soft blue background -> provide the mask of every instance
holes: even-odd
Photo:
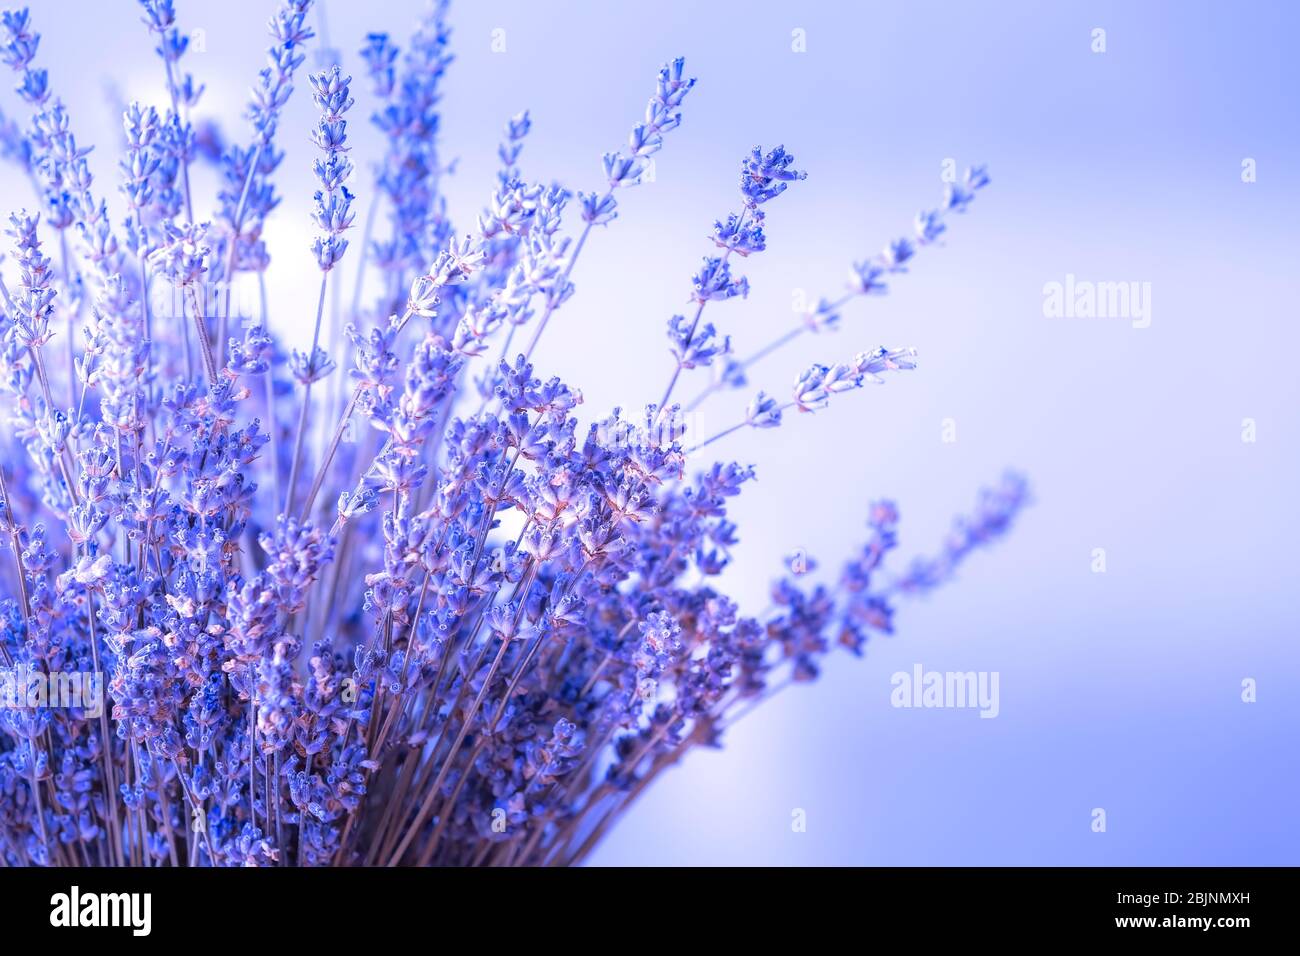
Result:
[[[894,495],[903,510],[904,553],[933,550],[953,515],[1009,463],[1031,475],[1038,500],[1009,541],[972,559],[951,587],[900,612],[898,636],[873,642],[864,661],[836,654],[819,685],[788,690],[731,732],[724,751],[695,754],[656,785],[594,857],[594,863],[995,864],[1300,864],[1297,613],[1297,237],[1300,63],[1292,49],[1300,17],[1289,3],[598,3],[478,1],[453,9],[456,60],[446,80],[444,143],[461,166],[447,187],[454,216],[466,229],[492,187],[498,131],[509,114],[530,106],[535,123],[522,160],[526,175],[595,189],[601,152],[618,146],[641,111],[659,62],[680,52],[700,81],[647,186],[624,194],[619,221],[594,235],[575,273],[580,293],[557,318],[536,358],[585,390],[588,416],[657,399],[670,371],[662,324],[682,306],[712,219],[735,208],[736,163],[751,144],[784,142],[811,175],[770,207],[768,252],[745,263],[752,296],[709,310],[745,354],[791,325],[794,295],[839,294],[850,260],[872,254],[939,196],[941,160],[989,163],[994,182],[938,249],[926,250],[886,298],[852,303],[840,334],[805,340],[759,367],[755,384],[783,392],[799,367],[883,343],[916,345],[921,369],[770,432],[737,435],[724,452],[755,462],[761,478],[734,507],[744,542],[727,585],[754,611],[783,554],[805,548],[832,571],[860,538],[867,501]],[[69,104],[80,140],[102,144],[93,164],[101,183],[112,176],[118,126],[103,87],[158,101],[161,69],[130,1],[33,3],[52,83]],[[203,111],[246,138],[239,110],[261,57],[271,0],[177,1],[183,26],[205,31],[187,66],[208,86]],[[311,104],[299,94],[284,121],[283,207],[272,225],[272,302],[278,326],[303,339],[316,295],[307,250]],[[918,662],[930,669],[1000,671],[1002,715],[891,709],[889,676]],[[1086,280],[1151,282],[1153,324],[1044,318],[1041,288],[1069,273]],[[328,31],[355,74],[363,32],[382,28],[404,37],[419,4],[328,2]],[[730,424],[744,402],[735,394],[717,402],[704,430]],[[10,207],[31,199],[8,168],[0,180]],[[1108,833],[1090,832],[1092,808],[1107,809]],[[1258,680],[1258,703],[1240,702],[1245,677]],[[1244,157],[1258,161],[1258,183],[1240,181]],[[1107,30],[1107,52],[1090,52],[1092,28]],[[958,442],[940,442],[942,419],[955,418]],[[1091,573],[1091,551],[1106,549],[1108,572]],[[1241,442],[1242,419],[1256,419],[1258,442]],[[807,833],[791,832],[792,809],[807,811]],[[807,53],[791,52],[793,29],[806,30]],[[506,52],[489,49],[495,28],[505,29]],[[367,132],[357,156],[375,155]],[[6,89],[5,110],[24,115]]]

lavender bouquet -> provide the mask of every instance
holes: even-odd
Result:
[[[868,510],[865,541],[834,584],[805,582],[806,562],[773,585],[769,609],[751,617],[714,586],[738,539],[726,505],[755,476],[752,467],[705,457],[732,431],[772,427],[915,364],[913,350],[881,347],[800,372],[786,395],[756,394],[740,421],[716,434],[694,434],[686,414],[718,392],[745,387],[748,370],[800,335],[834,329],[852,299],[882,293],[989,181],[977,166],[885,251],[853,266],[848,292],[816,303],[787,334],[743,360],[704,312],[749,291],[735,265],[764,250],[768,205],[805,177],[785,148],[755,149],[741,159],[739,190],[692,282],[688,310],[668,321],[667,385],[653,405],[579,424],[580,391],[535,369],[530,356],[572,294],[579,255],[677,127],[694,84],[680,58],[665,65],[624,149],[603,156],[603,183],[587,194],[526,179],[519,163],[531,123],[526,112],[506,124],[497,187],[472,230],[453,230],[438,186],[449,170],[438,143],[440,84],[449,63],[446,2],[434,2],[402,52],[385,33],[364,38],[365,98],[387,146],[362,177],[348,145],[354,81],[337,65],[307,73],[312,0],[283,0],[271,19],[267,66],[255,78],[242,140],[190,118],[204,88],[185,69],[186,41],[171,0],[140,0],[166,85],[162,105],[127,104],[115,182],[95,182],[26,10],[3,13],[2,53],[30,117],[0,117],[0,148],[31,180],[30,206],[11,215],[0,289],[0,536],[7,548],[0,571],[0,856],[7,865],[550,865],[580,862],[644,789],[693,747],[716,746],[733,721],[789,683],[813,681],[834,644],[859,654],[872,632],[891,634],[896,596],[933,589],[973,550],[1005,532],[1028,496],[1015,474],[986,492],[936,556],[889,575],[881,566],[896,544],[897,509],[883,501]],[[319,271],[311,348],[285,354],[267,325],[264,281],[272,263],[262,232],[284,188],[307,189],[276,148],[281,112],[296,86],[315,99],[314,239],[309,254]],[[216,164],[223,184],[210,213],[190,188],[195,164]],[[360,241],[352,244],[354,189],[373,191]],[[248,289],[260,290],[260,311],[239,308]]]

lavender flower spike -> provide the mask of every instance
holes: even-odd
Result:
[[[606,153],[602,159],[608,186],[607,191],[578,194],[584,226],[570,252],[562,258],[562,271],[559,277],[560,295],[550,297],[524,355],[531,356],[555,308],[566,298],[570,274],[593,226],[607,225],[617,217],[617,201],[614,196],[615,190],[639,185],[649,166],[649,158],[662,147],[664,134],[681,126],[681,104],[697,81],[685,76],[685,58],[679,57],[661,67],[657,78],[656,89],[646,107],[644,123],[636,125],[629,136],[628,155],[618,152]]]
[[[303,398],[298,423],[284,510],[291,513],[307,428],[312,386],[335,368],[335,363],[319,345],[329,274],[347,250],[347,240],[341,236],[352,224],[354,216],[351,207],[354,197],[345,184],[352,171],[352,165],[346,154],[348,150],[345,114],[355,102],[350,95],[351,78],[343,75],[336,64],[331,70],[310,75],[314,101],[322,113],[312,139],[325,156],[315,161],[314,171],[321,188],[315,193],[313,219],[322,234],[313,242],[312,251],[321,274],[311,349],[305,354],[295,350],[290,362],[294,377],[303,387]]]

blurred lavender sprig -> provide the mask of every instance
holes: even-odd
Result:
[[[626,149],[603,157],[604,184],[585,194],[526,178],[520,158],[532,124],[526,111],[505,124],[495,189],[471,233],[454,231],[442,198],[438,106],[450,58],[446,0],[431,3],[403,55],[386,34],[370,34],[359,54],[386,146],[373,171],[350,306],[326,313],[327,288],[339,282],[356,200],[346,117],[354,92],[341,64],[327,63],[308,79],[317,109],[313,245],[298,251],[320,270],[311,350],[285,353],[266,315],[229,329],[234,284],[263,281],[272,263],[262,233],[277,205],[278,129],[312,36],[309,0],[283,0],[269,24],[272,43],[251,94],[249,144],[226,146],[211,219],[197,219],[188,171],[201,139],[188,116],[203,87],[181,68],[186,45],[172,0],[140,0],[163,67],[166,107],[127,104],[119,175],[125,242],[118,243],[64,108],[36,60],[40,40],[26,11],[4,13],[1,53],[33,118],[29,132],[0,116],[0,153],[32,179],[38,210],[10,216],[8,281],[0,283],[0,392],[6,417],[0,457],[0,665],[48,690],[79,676],[106,680],[100,697],[0,699],[0,855],[8,865],[564,864],[581,861],[647,786],[693,747],[718,745],[729,725],[783,687],[814,680],[835,644],[860,654],[872,635],[893,633],[896,597],[937,587],[976,549],[1005,534],[1029,497],[1022,478],[1008,476],[932,557],[890,578],[884,564],[897,545],[898,510],[886,501],[868,508],[866,540],[833,585],[811,583],[815,563],[801,555],[772,589],[769,609],[749,616],[717,586],[739,538],[726,506],[755,476],[750,465],[691,457],[740,428],[781,426],[785,411],[815,412],[838,394],[916,367],[913,349],[881,346],[801,372],[785,400],[759,394],[736,424],[714,435],[695,434],[672,401],[684,373],[713,366],[729,386],[744,379],[711,304],[744,298],[750,286],[734,265],[766,249],[767,204],[804,177],[785,148],[755,149],[742,159],[739,204],[713,227],[713,252],[692,278],[687,314],[669,319],[670,380],[658,401],[579,425],[580,391],[539,373],[530,358],[556,310],[574,294],[573,267],[593,228],[617,217],[616,191],[642,182],[695,84],[680,58],[665,65]],[[978,167],[917,221],[917,235],[854,267],[853,295],[877,293],[988,181]],[[350,340],[350,388],[314,389],[346,356],[320,344]],[[800,329],[834,327],[840,302],[817,304]],[[172,314],[154,314],[159,288],[175,291]],[[59,334],[67,338],[67,362],[46,355]],[[567,236],[564,215],[572,202],[583,224]],[[377,210],[388,213],[388,235],[377,237]]]

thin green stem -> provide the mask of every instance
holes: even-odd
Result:
[[[229,241],[223,278],[226,288],[226,297],[225,306],[221,313],[217,342],[218,353],[224,361],[228,332],[228,323],[234,286],[236,256],[238,243],[241,233],[243,215],[257,163],[261,154],[262,146],[259,142],[252,151],[249,160],[249,167],[231,223],[232,232]],[[259,272],[259,282],[264,282],[264,276]]]
[[[203,313],[197,292],[193,285],[188,285],[186,289],[193,313],[194,326],[209,387],[214,389],[218,378],[218,372],[215,360],[207,334]]]
[[[656,419],[661,420],[684,366],[679,357],[666,389],[659,403]],[[699,303],[686,337],[683,347],[683,351],[689,347],[697,330],[703,311],[709,299],[701,299]],[[737,224],[738,229],[743,225],[750,211],[747,205],[742,211]],[[724,252],[719,261],[725,264],[733,249],[729,246]]]
[[[307,360],[307,372],[304,384],[304,394],[299,416],[289,479],[285,493],[284,512],[287,515],[291,513],[299,468],[301,461],[308,420],[312,388],[316,375],[315,363],[326,294],[327,279],[329,274],[327,270],[322,272],[311,348]],[[304,518],[309,515],[310,504],[304,511]]]

